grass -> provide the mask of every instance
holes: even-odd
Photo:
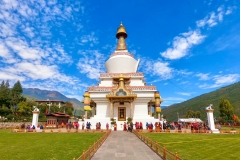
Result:
[[[165,146],[167,150],[168,150],[173,153],[178,152],[179,157],[184,159],[185,160],[217,160],[215,159],[222,160],[226,160],[239,159],[240,155],[240,151],[239,153],[240,147],[240,135],[238,134],[167,134],[161,133],[157,134],[147,133],[143,135],[145,135],[150,138],[154,141],[158,142],[160,146]]]
[[[223,126],[222,125],[221,130],[232,130],[233,129],[237,131],[240,131],[240,130],[239,126],[235,127],[237,126],[231,126],[233,127],[229,126]]]
[[[18,159],[25,160],[51,160],[68,159],[70,160],[74,158],[78,158],[82,154],[83,150],[87,150],[89,146],[99,139],[104,133],[10,133],[10,130],[0,130],[0,146],[1,150],[0,154],[1,160],[14,160]]]

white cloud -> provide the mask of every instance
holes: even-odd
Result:
[[[150,60],[146,61],[145,59],[144,66],[144,72],[148,73],[148,74],[160,76],[163,79],[168,79],[172,77],[172,74],[173,70],[170,66],[169,68],[169,63],[165,62],[157,61],[148,61]]]
[[[77,62],[77,66],[78,68],[80,73],[84,73],[85,74],[91,79],[98,79],[101,72],[103,72],[103,68],[105,60],[105,57],[100,53],[96,50],[90,50],[86,51],[82,51],[81,53],[84,57],[85,58],[80,58],[78,64]]]
[[[4,46],[3,42],[0,41],[0,57],[4,57],[5,58],[9,55],[9,51],[5,45]]]
[[[215,88],[230,84],[231,84],[238,81],[238,80],[240,76],[239,74],[229,74],[227,75],[217,75],[213,76],[213,80],[215,81],[214,84],[206,84],[206,83],[199,86],[199,88],[207,89],[210,88]]]
[[[165,51],[161,53],[160,54],[164,57],[168,59],[178,59],[183,57],[186,56],[190,48],[194,45],[201,43],[205,37],[204,35],[201,35],[200,31],[196,30],[195,31],[191,31],[184,33],[180,34],[180,36],[175,37],[172,43],[172,47],[169,48]]]
[[[25,81],[25,77],[17,75],[14,73],[2,71],[1,70],[0,68],[0,78],[1,76],[0,80],[8,80],[12,81],[10,80],[15,81],[16,80]]]
[[[200,78],[199,80],[206,80],[210,79],[209,74],[209,73],[206,74],[202,73],[198,73],[196,76]]]
[[[91,34],[82,36],[81,39],[81,43],[83,44],[91,42],[93,44],[97,44],[98,42],[98,38],[96,37],[94,32],[91,32]]]
[[[224,11],[224,7],[222,6],[220,6],[217,10],[217,12],[213,12],[209,13],[206,17],[200,20],[196,21],[196,28],[197,29],[193,30],[188,31],[190,32],[182,33],[178,36],[174,37],[173,41],[172,42],[172,46],[166,49],[166,51],[160,53],[163,57],[171,60],[178,59],[179,59],[186,56],[191,48],[195,45],[199,44],[204,40],[206,36],[201,34],[201,28],[206,27],[204,26],[212,27],[216,25],[223,20]],[[231,12],[231,8],[229,8],[227,12],[228,13],[230,13]]]
[[[213,12],[209,13],[206,17],[196,22],[198,28],[205,27],[205,26],[212,27],[216,25],[223,20],[224,13],[226,15],[231,14],[234,7],[228,7],[227,11],[225,13],[224,8],[224,6],[220,6],[217,10],[217,12]]]
[[[227,15],[231,14],[237,7],[235,6],[231,7],[228,7],[226,12],[224,13]]]

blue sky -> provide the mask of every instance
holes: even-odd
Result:
[[[200,1],[142,1],[127,0],[117,1],[90,1],[64,0],[60,1],[50,0],[26,0],[22,1],[14,0],[1,0],[0,5],[0,80],[9,80],[11,86],[19,79],[25,88],[37,88],[58,91],[69,97],[74,97],[81,100],[84,92],[88,86],[97,85],[99,74],[105,72],[104,63],[115,50],[117,42],[115,35],[121,21],[126,28],[128,33],[127,44],[128,49],[140,62],[139,71],[144,73],[147,85],[156,85],[164,101],[161,105],[166,106],[184,101],[202,94],[239,81],[240,77],[240,53],[240,1],[236,0]]]

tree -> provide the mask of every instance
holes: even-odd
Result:
[[[73,112],[74,108],[72,103],[70,102],[65,102],[65,106],[63,106],[66,114],[73,115]]]
[[[21,85],[20,81],[17,81],[14,85],[11,91],[11,100],[10,102],[12,107],[16,105],[20,102],[22,101],[26,101],[26,100],[22,95],[23,90]]]
[[[220,117],[224,117],[226,120],[230,120],[233,119],[234,108],[233,107],[229,101],[228,99],[222,98],[221,98],[219,106],[220,116]]]
[[[23,101],[19,103],[18,102],[18,107],[17,112],[20,113],[21,116],[25,116],[32,115],[33,106],[37,105],[36,104],[36,102],[30,101],[24,101],[26,102]]]
[[[0,86],[0,107],[4,106],[3,105],[7,107],[9,107],[10,95],[9,83],[7,80],[6,82],[4,81],[3,80]]]
[[[187,118],[200,118],[201,116],[201,112],[200,111],[196,111],[188,110],[185,116]]]

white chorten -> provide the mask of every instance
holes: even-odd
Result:
[[[144,130],[146,122],[151,123],[159,122],[160,120],[158,118],[161,111],[160,105],[163,100],[161,98],[159,93],[156,89],[156,86],[147,86],[144,81],[144,77],[143,73],[137,71],[139,63],[139,60],[135,60],[133,55],[128,52],[126,45],[125,38],[127,38],[126,28],[121,23],[117,31],[116,37],[118,38],[118,44],[116,50],[105,63],[107,73],[100,73],[100,81],[98,85],[94,86],[88,87],[88,91],[85,92],[84,97],[84,102],[85,106],[84,108],[87,112],[91,110],[91,117],[85,117],[85,123],[90,121],[93,129],[94,129],[97,122],[101,122],[101,128],[104,129],[106,128],[106,123],[110,124],[110,119],[115,119],[117,126],[117,130],[123,130],[123,126],[124,122],[126,122],[128,118],[132,118],[133,123],[138,122],[142,122]],[[154,117],[152,112],[152,111],[154,112]]]

